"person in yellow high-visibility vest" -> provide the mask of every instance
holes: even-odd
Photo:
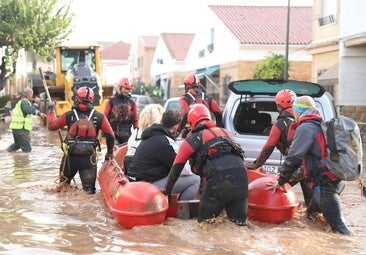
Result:
[[[20,149],[24,152],[29,153],[32,149],[30,144],[31,140],[30,136],[30,132],[32,129],[32,123],[33,119],[32,115],[41,116],[43,119],[46,115],[38,111],[40,98],[37,97],[33,98],[33,89],[26,87],[21,95],[20,94],[21,99],[17,103],[12,111],[12,116],[11,121],[9,127],[12,131],[14,140],[14,143],[9,146],[6,150],[9,152],[14,152]],[[34,101],[33,103],[30,101]]]

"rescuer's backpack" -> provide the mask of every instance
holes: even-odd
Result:
[[[94,108],[90,113],[90,115],[86,118],[82,118],[80,119],[75,109],[73,109],[74,115],[75,113],[76,120],[71,126],[69,130],[65,141],[68,146],[68,153],[74,155],[91,155],[95,153],[95,150],[98,144],[96,128],[94,122],[92,121],[92,117],[94,112]]]
[[[328,156],[324,160],[327,167],[338,179],[346,181],[352,181],[358,178],[362,171],[362,142],[359,128],[355,120],[345,116],[339,116],[327,121],[323,121],[321,124],[321,128],[325,137]]]

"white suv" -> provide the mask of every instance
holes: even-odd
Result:
[[[223,121],[225,128],[231,131],[235,136],[236,141],[241,144],[246,156],[246,161],[253,162],[259,154],[261,150],[268,138],[269,131],[272,125],[277,118],[278,114],[274,97],[281,89],[289,89],[295,92],[298,96],[305,95],[309,95],[313,97],[323,119],[328,120],[335,116],[336,110],[333,98],[321,85],[314,83],[292,80],[286,81],[275,79],[267,80],[243,80],[231,82],[228,87],[232,91],[226,104],[223,113]],[[267,172],[273,174],[278,173],[278,168],[285,159],[276,148],[262,167]]]

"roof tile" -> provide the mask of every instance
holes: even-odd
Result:
[[[175,60],[181,61],[185,60],[186,56],[194,38],[195,34],[189,33],[162,33],[161,36],[171,55],[173,59],[177,59]]]
[[[209,6],[212,10],[223,22],[238,40],[243,44],[286,44],[287,22],[287,6],[222,6],[216,5],[214,6]],[[293,45],[301,45],[310,43],[312,38],[312,7],[290,7],[290,26],[289,43]]]
[[[131,46],[132,45],[121,41],[114,43],[106,47],[101,50],[102,58],[105,60],[109,59],[110,60],[128,60],[130,52]]]

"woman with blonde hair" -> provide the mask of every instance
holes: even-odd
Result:
[[[129,163],[132,159],[132,158],[135,153],[136,149],[140,143],[141,141],[141,135],[144,130],[149,127],[155,123],[160,123],[164,111],[163,107],[159,104],[147,104],[141,111],[139,115],[139,127],[136,129],[134,129],[128,141],[128,149],[125,156],[124,161],[124,167],[125,173],[127,172],[127,168]]]
[[[149,127],[153,124],[156,123],[160,123],[164,111],[163,107],[159,104],[147,104],[141,111],[139,115],[139,128],[134,130],[128,141],[128,151],[126,155],[133,155],[135,150],[139,144],[141,140],[141,135],[144,130]]]

